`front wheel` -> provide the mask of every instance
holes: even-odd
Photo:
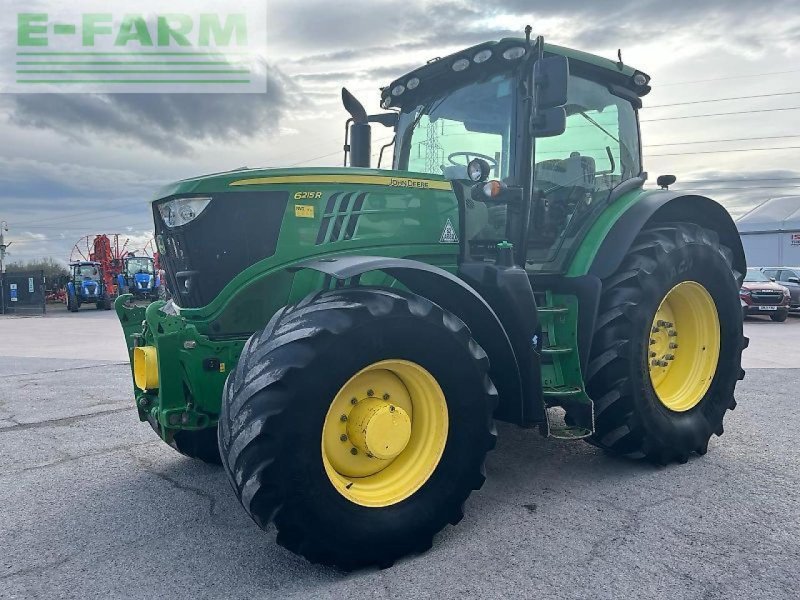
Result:
[[[587,390],[595,403],[595,434],[589,441],[607,450],[634,457],[646,457],[658,463],[685,462],[692,452],[705,454],[711,434],[722,435],[724,414],[735,407],[734,387],[745,374],[741,367],[741,352],[747,345],[742,326],[742,310],[738,292],[742,277],[733,267],[731,251],[719,243],[716,233],[688,223],[673,223],[642,230],[616,274],[605,280],[587,374]]]
[[[461,320],[422,297],[399,291],[375,288],[354,288],[314,294],[297,305],[280,311],[264,330],[250,338],[224,390],[219,430],[221,455],[231,483],[244,508],[262,529],[275,522],[278,543],[310,560],[347,569],[372,565],[384,567],[405,555],[430,548],[433,536],[449,523],[455,524],[463,517],[464,500],[484,483],[483,463],[496,438],[492,417],[497,397],[488,375],[488,359]]]
[[[784,322],[787,320],[788,316],[788,310],[784,311],[780,311],[770,315],[771,320],[775,322]]]
[[[67,295],[67,308],[69,312],[77,312],[79,308],[79,304],[75,293],[68,290]]]

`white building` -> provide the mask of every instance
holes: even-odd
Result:
[[[748,266],[752,267],[771,266],[800,266],[800,196],[789,196],[770,199],[739,218],[736,222],[743,244]]]

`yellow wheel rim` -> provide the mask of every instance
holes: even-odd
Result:
[[[405,360],[386,360],[372,364],[355,374],[336,394],[327,413],[322,429],[322,457],[326,473],[337,491],[351,501],[362,506],[381,507],[398,503],[415,493],[429,478],[439,463],[446,444],[448,428],[448,413],[445,397],[435,378],[421,366]]]
[[[720,349],[720,329],[718,313],[712,297],[700,283],[685,280],[671,289],[663,299],[656,313],[650,333],[648,362],[650,379],[657,396],[664,406],[673,411],[682,412],[690,410],[700,402],[708,390],[716,372]]]

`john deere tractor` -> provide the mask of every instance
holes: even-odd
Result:
[[[138,415],[182,454],[222,464],[244,509],[262,529],[274,523],[278,543],[310,560],[346,568],[391,565],[397,558],[429,548],[437,531],[462,519],[465,500],[485,482],[484,459],[496,443],[495,419],[537,430],[546,436],[585,441],[611,453],[666,464],[706,453],[711,435],[722,435],[725,412],[733,408],[744,339],[738,292],[746,266],[736,227],[724,208],[705,196],[668,190],[674,176],[658,177],[659,189],[646,189],[637,117],[651,78],[630,66],[528,37],[487,42],[428,63],[382,89],[383,114],[371,115],[344,89],[342,98],[350,116],[346,168],[239,170],[181,181],[162,190],[152,205],[158,246],[174,300],[136,308],[125,295],[115,302],[130,350]],[[395,137],[391,169],[370,168],[372,126],[391,128]]]

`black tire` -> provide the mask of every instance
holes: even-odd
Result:
[[[217,438],[217,427],[210,427],[199,430],[180,430],[175,433],[172,440],[169,445],[181,454],[190,458],[200,460],[209,464],[220,465],[221,461]],[[148,419],[149,424],[159,437],[161,437],[159,427],[155,421]]]
[[[719,243],[716,233],[688,223],[656,225],[640,233],[616,273],[604,281],[598,317],[587,372],[587,391],[595,403],[595,433],[589,442],[612,452],[636,458],[646,458],[659,464],[687,461],[691,453],[705,454],[711,434],[722,435],[724,414],[735,407],[734,391],[737,381],[745,377],[741,365],[741,353],[749,341],[743,336],[742,313],[738,292],[743,276],[733,268],[731,250]],[[648,370],[650,330],[656,310],[667,292],[680,282],[689,280],[699,282],[709,292],[716,306],[720,323],[720,355],[710,388],[697,405],[685,412],[674,412],[660,402],[651,383]]]
[[[67,294],[67,307],[69,312],[77,312],[79,308],[79,304],[77,300],[76,293],[68,291]]]
[[[770,315],[771,320],[775,322],[784,322],[787,320],[788,316],[788,311],[780,312],[781,311],[778,312]]]
[[[217,427],[210,427],[199,430],[181,430],[176,432],[170,445],[180,453],[190,458],[197,459],[209,464],[217,465],[221,465],[221,460],[218,443]]]
[[[272,521],[278,530],[277,543],[311,561],[348,569],[370,566],[386,567],[402,556],[428,550],[435,534],[448,524],[456,524],[462,519],[464,501],[485,481],[484,459],[497,440],[492,417],[497,401],[496,391],[488,376],[488,360],[462,321],[424,298],[405,292],[376,288],[351,288],[313,294],[294,306],[280,310],[263,331],[251,336],[225,386],[218,432],[223,463],[236,494],[249,515],[264,530]],[[393,358],[410,360],[425,368],[436,378],[446,397],[450,417],[446,444],[441,459],[430,477],[414,494],[397,503],[379,508],[365,507],[350,501],[335,489],[325,472],[320,449],[322,426],[332,399],[350,377],[373,362]]]

